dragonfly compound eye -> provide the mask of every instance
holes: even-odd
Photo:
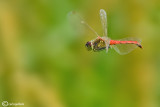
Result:
[[[92,50],[91,46],[91,42],[88,41],[85,46],[86,46],[87,50],[90,50],[88,51]]]

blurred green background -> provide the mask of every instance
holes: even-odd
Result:
[[[0,3],[0,96],[1,102],[4,101],[19,103],[18,102],[24,103],[24,107],[160,107],[160,72],[160,44],[160,0],[77,0],[1,0]],[[108,33],[110,38],[117,39],[128,37],[137,37],[142,39],[142,46],[145,48],[141,50],[138,48],[129,54],[122,56],[116,53],[113,49],[109,49],[108,54],[104,51],[100,52],[91,52],[86,50],[85,45],[86,42],[95,38],[94,34],[87,29],[84,30],[88,33],[82,33],[81,29],[71,27],[66,16],[70,11],[75,10],[80,13],[82,13],[85,20],[90,25],[102,36],[102,28],[100,23],[99,12],[101,8],[106,9],[108,16]]]

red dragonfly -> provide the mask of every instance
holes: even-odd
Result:
[[[139,48],[143,48],[141,44],[140,45],[141,41],[140,39],[131,37],[118,40],[114,40],[110,39],[107,35],[107,15],[104,9],[100,9],[100,17],[103,30],[103,37],[100,37],[96,31],[95,33],[95,30],[88,25],[85,21],[81,20],[81,23],[84,24],[90,29],[97,35],[97,38],[93,40],[87,42],[85,45],[88,50],[91,51],[91,50],[95,52],[98,51],[102,50],[106,50],[107,53],[110,47],[114,49],[117,52],[122,55],[127,54],[132,51],[136,48],[139,47]]]

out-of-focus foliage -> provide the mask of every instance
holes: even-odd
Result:
[[[0,91],[1,101],[16,102],[14,103],[23,102],[25,107],[159,107],[160,91],[159,79],[160,63],[160,51],[159,47],[160,39],[160,0],[101,0],[51,0],[1,0],[0,3]],[[102,8],[107,11],[108,19],[108,36],[114,39],[120,39],[126,37],[137,37],[142,39],[143,50],[137,48],[137,49],[127,55],[122,56],[117,54],[114,50],[110,49],[108,53],[104,51],[100,52],[90,52],[85,49],[85,43],[91,39],[95,39],[95,35],[86,28],[86,33],[81,32],[85,29],[71,27],[67,17],[67,15],[70,11],[75,10],[83,14],[84,18],[100,35],[103,34],[99,16],[99,10]]]

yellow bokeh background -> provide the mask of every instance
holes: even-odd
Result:
[[[1,102],[6,101],[10,103],[24,103],[24,107],[160,107],[160,87],[159,83],[160,71],[160,9],[160,0],[76,0],[1,0],[0,3],[0,92]],[[138,48],[126,55],[120,55],[110,48],[107,54],[105,51],[97,52],[91,52],[86,50],[85,43],[90,40],[95,39],[95,35],[86,28],[77,27],[73,28],[70,24],[67,16],[70,11],[74,10],[83,14],[83,17],[87,23],[101,35],[103,34],[99,16],[99,12],[100,8],[106,10],[108,18],[108,37],[115,39],[120,39],[126,37],[136,37],[141,38],[143,49]]]

